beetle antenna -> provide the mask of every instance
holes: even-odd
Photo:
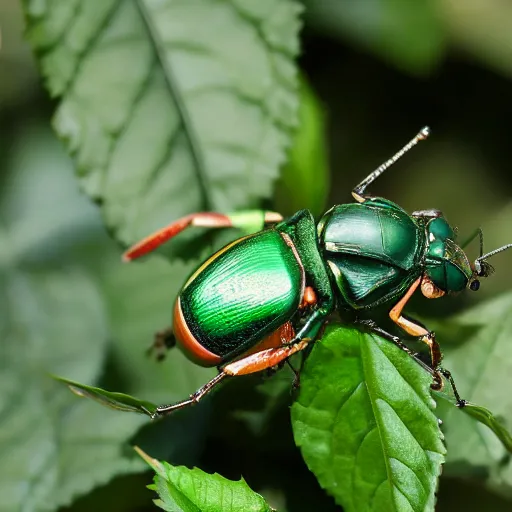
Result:
[[[362,196],[366,187],[376,179],[387,169],[392,165],[419,142],[427,139],[430,133],[430,128],[426,125],[418,132],[416,136],[401,149],[364,179],[360,184],[355,187],[354,192],[359,195]]]
[[[478,275],[480,275],[484,277],[488,277],[495,269],[486,261],[489,257],[491,257],[510,248],[512,248],[512,244],[507,244],[486,254],[481,256],[475,260],[475,269]]]

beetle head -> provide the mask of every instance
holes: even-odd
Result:
[[[428,244],[425,262],[425,269],[426,277],[440,290],[444,292],[457,292],[462,290],[467,287],[471,288],[472,284],[475,279],[474,272],[468,259],[464,251],[455,241],[456,235],[453,229],[449,225],[444,218],[438,217],[429,221],[426,227]]]
[[[427,225],[428,244],[426,259],[426,275],[435,287],[445,292],[456,292],[468,288],[473,291],[477,291],[480,286],[480,278],[490,276],[494,271],[494,267],[486,260],[496,254],[512,247],[512,243],[505,245],[488,253],[483,254],[483,234],[480,228],[461,248],[455,241],[456,235],[444,218],[439,217],[430,221]],[[471,264],[462,247],[466,246],[477,234],[480,240],[480,256]]]

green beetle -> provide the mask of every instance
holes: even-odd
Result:
[[[254,216],[260,216],[267,229],[234,241],[213,255],[192,274],[177,298],[174,308],[173,329],[156,334],[156,347],[170,346],[177,342],[189,358],[202,366],[218,366],[219,374],[186,400],[172,405],[158,407],[155,416],[163,415],[197,402],[225,377],[247,374],[279,366],[314,341],[332,312],[370,310],[382,304],[390,304],[389,316],[403,330],[428,345],[432,364],[427,366],[398,339],[380,328],[373,321],[360,321],[369,328],[395,343],[418,361],[433,377],[432,389],[440,390],[443,385],[443,375],[451,381],[459,407],[465,404],[458,394],[450,374],[440,367],[441,353],[433,332],[402,314],[405,305],[418,287],[427,298],[435,298],[467,288],[477,291],[480,277],[486,277],[493,271],[486,258],[512,246],[508,245],[484,255],[480,230],[480,255],[472,265],[461,247],[457,246],[455,233],[438,210],[417,211],[411,215],[391,201],[366,194],[365,189],[408,150],[428,136],[428,128],[423,128],[407,145],[355,187],[352,193],[357,203],[337,205],[327,211],[316,225],[309,210],[301,210],[285,221],[275,212],[245,212],[229,215],[214,213],[196,213],[180,219],[138,243],[125,253],[124,260],[129,261],[149,252],[190,226],[213,227],[229,227],[244,226],[254,221]]]

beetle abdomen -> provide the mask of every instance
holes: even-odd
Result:
[[[174,321],[182,324],[175,331],[186,326],[194,340],[203,348],[224,360],[239,354],[289,320],[297,309],[301,301],[304,288],[304,270],[290,240],[286,241],[286,236],[274,230],[268,230],[233,242],[206,261],[192,276],[180,294],[179,302],[182,318]],[[190,344],[181,339],[182,343],[195,360],[207,365],[213,363],[196,353]],[[177,337],[181,338],[180,333],[176,332]]]

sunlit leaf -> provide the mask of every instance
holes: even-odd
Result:
[[[301,388],[298,400],[292,407],[292,419],[295,438],[308,465],[324,488],[348,511],[370,510],[389,511],[418,510],[433,510],[438,479],[445,451],[437,419],[433,411],[435,405],[430,393],[431,377],[416,362],[390,342],[351,328],[335,327],[327,330],[322,339],[316,343],[301,376]]]
[[[244,480],[234,481],[229,480],[217,474],[208,474],[197,468],[191,469],[181,466],[174,466],[151,458],[139,449],[137,451],[154,470],[156,474],[154,480],[155,484],[149,487],[158,493],[159,497],[155,502],[160,508],[169,512],[196,512],[200,511],[211,512],[271,512],[271,508],[260,495],[251,490]]]

